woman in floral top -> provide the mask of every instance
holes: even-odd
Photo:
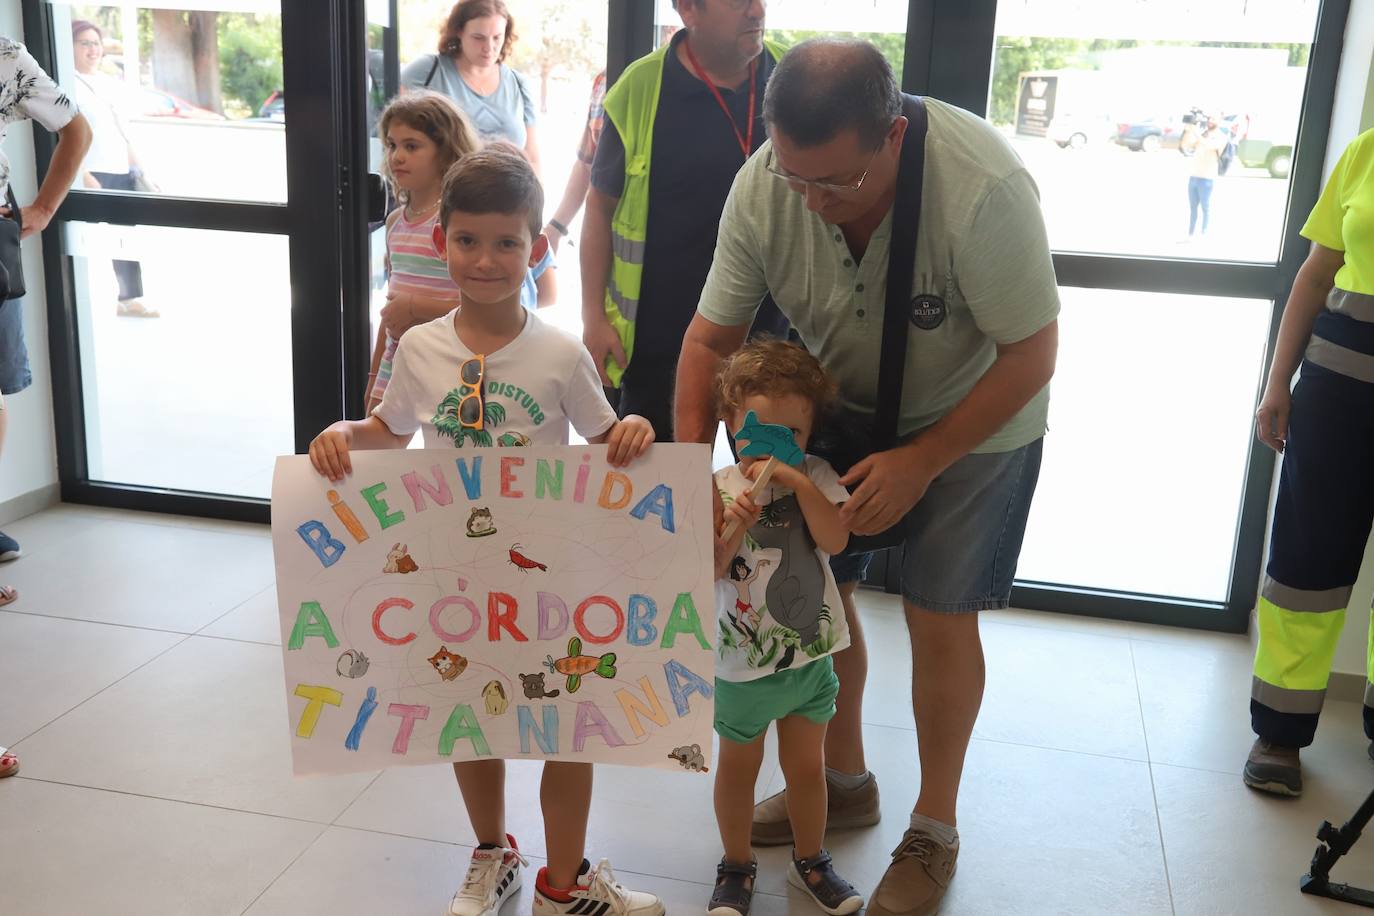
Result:
[[[41,188],[31,205],[19,208],[11,189],[9,161],[0,149],[0,220],[18,221],[20,240],[45,229],[73,182],[91,140],[91,130],[84,117],[21,44],[0,35],[0,142],[10,124],[32,119],[60,136]],[[0,445],[3,445],[7,419],[3,396],[26,388],[31,381],[21,323],[22,303],[17,298],[4,301],[11,294],[10,269],[18,269],[16,261],[0,260],[0,331]],[[0,532],[0,561],[11,561],[20,555],[19,543]],[[0,746],[0,777],[10,776],[19,769],[18,758]],[[13,588],[0,584],[0,607],[10,603],[18,596]],[[0,238],[13,238],[13,226],[0,225]]]

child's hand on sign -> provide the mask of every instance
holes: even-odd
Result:
[[[731,562],[738,552],[747,530],[755,524],[759,518],[760,510],[756,503],[746,494],[741,494],[728,504],[723,506],[714,539],[714,557],[717,579],[724,578]],[[727,542],[721,534],[730,527],[734,521],[734,533]]]
[[[333,482],[342,481],[345,475],[352,473],[351,460],[349,454],[352,442],[351,430],[344,424],[335,424],[317,436],[310,444],[309,455],[312,464],[316,471]]]
[[[624,467],[636,458],[640,457],[655,440],[655,433],[648,420],[638,415],[628,415],[615,423],[604,437],[600,437],[608,446],[608,462],[615,467]]]

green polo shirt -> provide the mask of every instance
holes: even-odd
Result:
[[[987,122],[961,109],[927,98],[928,133],[913,296],[936,296],[945,306],[920,308],[909,332],[899,432],[903,436],[935,423],[963,399],[996,359],[996,345],[1023,341],[1056,320],[1059,310],[1058,292],[1036,186],[1005,138]],[[875,409],[892,214],[875,231],[862,261],[855,263],[840,231],[806,209],[804,198],[766,168],[769,145],[763,146],[738,173],[723,212],[713,264],[697,312],[717,324],[732,326],[750,323],[765,293],[770,293],[808,347],[836,379],[845,409],[870,416]],[[1049,387],[974,451],[987,453],[1015,450],[1042,436],[1046,429]]]

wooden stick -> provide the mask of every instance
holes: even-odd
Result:
[[[767,486],[776,467],[776,458],[770,456],[762,472],[750,488],[747,495],[752,499]],[[722,535],[722,539],[727,542],[734,536],[738,527],[738,520],[732,519],[727,525]]]

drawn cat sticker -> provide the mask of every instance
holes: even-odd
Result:
[[[445,646],[441,646],[440,650],[428,659],[443,681],[452,681],[461,675],[468,665],[468,660],[463,656],[450,652]]]

